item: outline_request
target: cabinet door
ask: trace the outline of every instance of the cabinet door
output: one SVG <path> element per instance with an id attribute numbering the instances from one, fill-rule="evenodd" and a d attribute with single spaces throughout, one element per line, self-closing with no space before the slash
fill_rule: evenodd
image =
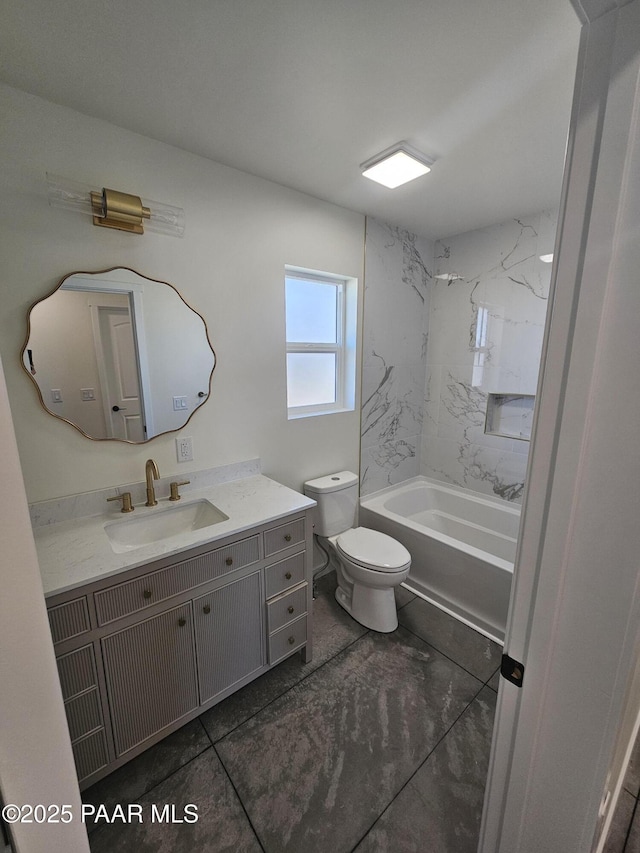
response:
<path id="1" fill-rule="evenodd" d="M 261 594 L 260 573 L 256 572 L 194 600 L 194 615 L 201 705 L 206 702 L 264 665 L 263 599 Z"/>
<path id="2" fill-rule="evenodd" d="M 102 639 L 103 654 L 116 753 L 119 756 L 180 718 L 198 705 L 191 604 L 186 603 Z"/>

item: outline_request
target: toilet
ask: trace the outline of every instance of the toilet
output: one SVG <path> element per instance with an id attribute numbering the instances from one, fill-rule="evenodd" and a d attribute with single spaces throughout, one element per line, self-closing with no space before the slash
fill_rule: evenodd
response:
<path id="1" fill-rule="evenodd" d="M 315 533 L 321 542 L 336 557 L 338 585 L 335 595 L 337 601 L 354 619 L 366 627 L 379 632 L 387 633 L 395 630 L 398 625 L 394 589 L 408 577 L 412 557 L 403 545 L 388 535 L 363 527 L 354 527 L 358 502 L 359 483 L 357 475 L 347 470 L 308 481 L 304 485 L 304 493 L 317 502 L 317 517 Z"/>

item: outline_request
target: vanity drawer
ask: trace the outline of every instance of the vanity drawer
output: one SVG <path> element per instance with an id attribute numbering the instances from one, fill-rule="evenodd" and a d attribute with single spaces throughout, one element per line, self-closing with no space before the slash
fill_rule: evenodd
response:
<path id="1" fill-rule="evenodd" d="M 270 598 L 302 582 L 305 578 L 305 552 L 302 552 L 265 568 L 266 597 Z"/>
<path id="2" fill-rule="evenodd" d="M 106 738 L 104 729 L 102 729 L 72 744 L 72 747 L 79 783 L 108 764 L 108 756 Z"/>
<path id="3" fill-rule="evenodd" d="M 305 539 L 305 520 L 303 518 L 268 530 L 264 532 L 265 544 L 265 556 L 269 556 L 297 544 L 304 543 Z"/>
<path id="4" fill-rule="evenodd" d="M 48 609 L 48 615 L 50 627 L 54 644 L 60 643 L 89 631 L 91 627 L 86 597 L 82 597 Z"/>
<path id="5" fill-rule="evenodd" d="M 57 658 L 57 667 L 64 700 L 69 699 L 96 685 L 97 681 L 96 672 L 94 650 L 92 645 L 87 645 L 75 651 Z"/>
<path id="6" fill-rule="evenodd" d="M 258 561 L 259 557 L 259 537 L 256 535 L 164 569 L 141 576 L 132 581 L 114 586 L 94 594 L 98 624 L 105 625 L 129 614 L 134 613 L 171 597 Z"/>
<path id="7" fill-rule="evenodd" d="M 297 619 L 302 615 L 306 613 L 307 585 L 306 583 L 267 602 L 268 626 L 269 633 L 276 631 L 285 625 Z"/>
<path id="8" fill-rule="evenodd" d="M 103 726 L 102 711 L 98 689 L 94 688 L 72 699 L 65 703 L 65 708 L 71 741 L 74 741 Z"/>
<path id="9" fill-rule="evenodd" d="M 307 616 L 305 615 L 285 626 L 271 635 L 268 642 L 269 646 L 269 663 L 271 666 L 303 646 L 306 642 L 307 636 Z"/>

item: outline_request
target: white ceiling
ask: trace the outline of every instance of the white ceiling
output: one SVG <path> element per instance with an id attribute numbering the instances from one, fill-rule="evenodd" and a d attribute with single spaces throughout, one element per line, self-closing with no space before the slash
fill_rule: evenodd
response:
<path id="1" fill-rule="evenodd" d="M 558 205 L 580 25 L 568 0 L 213 0 L 3 0 L 0 30 L 0 78 L 8 84 L 195 153 L 431 237 L 450 235 Z M 391 191 L 360 176 L 358 164 L 403 138 L 438 160 L 429 175 Z"/>

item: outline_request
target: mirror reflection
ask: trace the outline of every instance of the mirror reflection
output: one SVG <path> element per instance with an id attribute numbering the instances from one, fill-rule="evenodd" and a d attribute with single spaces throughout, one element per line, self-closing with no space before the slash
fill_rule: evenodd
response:
<path id="1" fill-rule="evenodd" d="M 208 398 L 215 357 L 203 318 L 188 305 L 172 285 L 148 278 L 125 267 L 95 273 L 77 272 L 64 277 L 53 293 L 34 304 L 29 312 L 27 341 L 22 352 L 22 365 L 37 386 L 42 404 L 49 413 L 70 423 L 91 439 L 141 443 L 161 434 L 180 429 Z"/>

